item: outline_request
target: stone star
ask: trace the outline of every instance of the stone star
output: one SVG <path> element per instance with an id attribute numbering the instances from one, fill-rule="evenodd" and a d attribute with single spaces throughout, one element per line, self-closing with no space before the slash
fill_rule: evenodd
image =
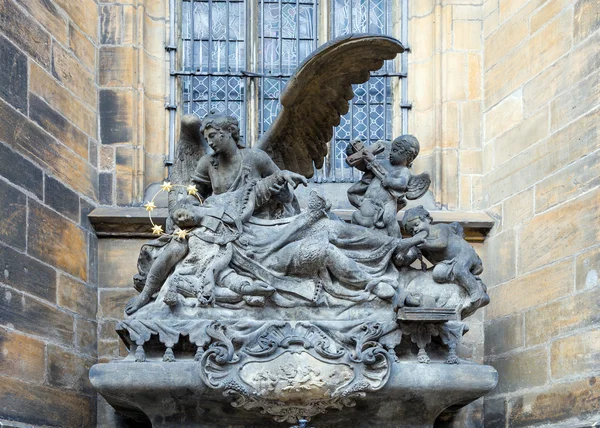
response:
<path id="1" fill-rule="evenodd" d="M 162 226 L 160 225 L 154 225 L 152 228 L 152 234 L 155 235 L 161 235 L 163 232 Z"/>
<path id="2" fill-rule="evenodd" d="M 153 202 L 154 201 L 148 201 L 144 206 L 146 210 L 150 212 L 153 211 L 156 206 Z"/>
<path id="3" fill-rule="evenodd" d="M 188 230 L 178 229 L 173 233 L 177 236 L 177 238 L 181 240 L 186 238 L 188 234 Z"/>
<path id="4" fill-rule="evenodd" d="M 169 192 L 173 189 L 173 185 L 170 182 L 164 181 L 161 186 L 161 190 L 164 191 Z"/>
<path id="5" fill-rule="evenodd" d="M 196 186 L 197 185 L 189 185 L 187 188 L 187 193 L 190 195 L 194 195 L 194 196 L 198 195 L 198 190 Z"/>

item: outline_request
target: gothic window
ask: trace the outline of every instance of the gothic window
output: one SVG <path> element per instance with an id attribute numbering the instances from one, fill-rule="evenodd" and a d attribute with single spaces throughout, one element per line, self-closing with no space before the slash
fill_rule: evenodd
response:
<path id="1" fill-rule="evenodd" d="M 350 33 L 375 33 L 391 35 L 400 38 L 406 46 L 407 0 L 181 0 L 180 22 L 179 69 L 170 73 L 177 77 L 184 114 L 193 113 L 202 117 L 211 110 L 226 111 L 240 120 L 241 134 L 249 136 L 247 144 L 267 130 L 279 112 L 279 96 L 289 78 L 302 60 L 327 40 Z M 358 138 L 369 144 L 381 139 L 391 139 L 392 135 L 406 132 L 406 53 L 401 60 L 389 61 L 366 84 L 356 85 L 354 98 L 349 111 L 334 132 L 328 160 L 323 169 L 315 174 L 315 181 L 354 181 L 359 175 L 344 163 L 346 145 L 350 140 Z"/>

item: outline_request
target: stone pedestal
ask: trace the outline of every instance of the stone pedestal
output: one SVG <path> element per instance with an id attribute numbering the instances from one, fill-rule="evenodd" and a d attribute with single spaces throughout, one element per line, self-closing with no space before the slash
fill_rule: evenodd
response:
<path id="1" fill-rule="evenodd" d="M 274 427 L 288 427 L 292 424 L 275 422 L 269 414 L 232 407 L 232 396 L 226 396 L 220 391 L 207 387 L 202 381 L 198 362 L 186 361 L 169 363 L 159 362 L 138 363 L 125 361 L 94 365 L 90 372 L 91 382 L 99 393 L 119 412 L 142 421 L 150 421 L 153 427 Z M 394 362 L 388 381 L 380 390 L 367 393 L 363 398 L 356 398 L 354 407 L 344 407 L 340 410 L 330 409 L 324 413 L 313 417 L 307 426 L 322 427 L 371 427 L 386 428 L 431 427 L 438 416 L 445 411 L 463 406 L 480 397 L 494 388 L 497 382 L 497 373 L 492 367 L 468 363 L 453 365 L 441 363 L 421 364 L 414 362 Z"/>

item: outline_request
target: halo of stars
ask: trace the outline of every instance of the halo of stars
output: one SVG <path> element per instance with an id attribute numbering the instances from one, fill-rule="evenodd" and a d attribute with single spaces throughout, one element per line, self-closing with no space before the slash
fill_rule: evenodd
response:
<path id="1" fill-rule="evenodd" d="M 143 205 L 148 213 L 150 221 L 152 225 L 151 231 L 153 235 L 162 236 L 172 236 L 179 240 L 182 240 L 187 238 L 191 230 L 185 229 L 177 228 L 170 234 L 165 233 L 161 225 L 155 224 L 152 218 L 152 213 L 156 206 L 154 202 L 155 198 L 162 192 L 171 192 L 176 187 L 184 187 L 189 195 L 195 196 L 202 204 L 203 201 L 199 194 L 197 187 L 193 184 L 187 185 L 189 186 L 173 184 L 165 180 L 161 185 L 159 189 L 149 202 Z"/>

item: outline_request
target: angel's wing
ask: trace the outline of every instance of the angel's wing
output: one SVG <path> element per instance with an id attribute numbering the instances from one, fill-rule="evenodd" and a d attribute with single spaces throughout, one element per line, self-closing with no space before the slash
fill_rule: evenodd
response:
<path id="1" fill-rule="evenodd" d="M 411 200 L 415 200 L 421 197 L 426 193 L 429 188 L 431 181 L 429 174 L 426 172 L 416 175 L 412 175 L 408 183 L 406 195 L 407 199 Z"/>
<path id="2" fill-rule="evenodd" d="M 387 36 L 368 34 L 350 35 L 335 39 L 319 48 L 304 61 L 290 79 L 281 95 L 282 108 L 274 122 L 256 146 L 267 151 L 279 167 L 299 173 L 309 178 L 314 175 L 313 162 L 317 168 L 321 168 L 328 149 L 328 144 L 333 135 L 333 127 L 339 125 L 341 116 L 346 114 L 349 109 L 348 101 L 353 98 L 352 84 L 364 83 L 370 78 L 370 72 L 382 67 L 385 60 L 392 59 L 405 49 L 398 40 Z"/>
<path id="3" fill-rule="evenodd" d="M 201 119 L 194 115 L 186 115 L 181 118 L 180 134 L 180 138 L 177 145 L 173 165 L 169 177 L 170 183 L 187 186 L 191 184 L 191 178 L 200 159 L 207 151 L 207 144 L 200 132 L 201 124 Z M 180 187 L 176 187 L 169 193 L 168 200 L 168 204 L 169 208 L 173 208 L 175 203 L 181 198 L 186 196 L 186 191 Z"/>
<path id="4" fill-rule="evenodd" d="M 200 132 L 201 123 L 201 119 L 194 115 L 186 115 L 181 118 L 180 134 L 180 138 L 177 145 L 175 157 L 170 176 L 170 181 L 174 184 L 189 185 L 199 159 L 206 153 L 206 143 Z"/>

